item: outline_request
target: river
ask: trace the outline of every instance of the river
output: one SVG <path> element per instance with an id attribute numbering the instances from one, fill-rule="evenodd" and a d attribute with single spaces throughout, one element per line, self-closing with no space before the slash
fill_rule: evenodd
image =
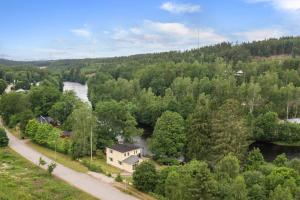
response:
<path id="1" fill-rule="evenodd" d="M 260 142 L 256 142 L 249 146 L 250 150 L 254 148 L 255 147 L 260 149 L 266 161 L 272 161 L 278 155 L 284 153 L 286 154 L 288 158 L 292 159 L 293 158 L 300 158 L 300 147 L 285 146 L 268 143 Z M 63 92 L 64 91 L 71 90 L 75 92 L 76 95 L 84 102 L 86 102 L 91 105 L 91 104 L 88 98 L 88 86 L 73 82 L 64 82 Z M 149 140 L 149 135 L 151 135 L 151 133 L 149 134 L 146 128 L 145 130 L 145 134 L 142 136 L 138 136 L 133 138 L 135 144 L 143 148 L 144 149 L 143 151 L 145 155 L 151 155 L 151 151 L 150 153 L 148 146 Z"/>
<path id="2" fill-rule="evenodd" d="M 90 106 L 91 104 L 91 103 L 88 98 L 88 88 L 87 84 L 84 85 L 79 83 L 73 82 L 63 82 L 64 86 L 63 87 L 63 91 L 74 91 L 76 95 L 80 100 L 89 104 Z"/>
<path id="3" fill-rule="evenodd" d="M 63 92 L 64 91 L 74 91 L 76 95 L 81 101 L 86 102 L 90 105 L 91 105 L 91 103 L 88 98 L 88 88 L 87 84 L 85 85 L 79 83 L 73 82 L 64 82 Z M 147 138 L 144 134 L 143 136 L 137 136 L 133 138 L 134 143 L 139 146 L 143 148 L 143 154 L 146 155 L 151 155 L 151 154 L 148 148 L 148 136 Z"/>

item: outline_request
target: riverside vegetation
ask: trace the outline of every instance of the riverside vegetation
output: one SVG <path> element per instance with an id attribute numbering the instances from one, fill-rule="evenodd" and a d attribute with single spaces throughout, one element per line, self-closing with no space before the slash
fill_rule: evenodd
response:
<path id="1" fill-rule="evenodd" d="M 300 125 L 289 122 L 285 119 L 299 117 L 300 93 L 300 37 L 285 37 L 283 38 L 236 45 L 225 43 L 182 52 L 172 52 L 138 55 L 126 57 L 99 59 L 65 60 L 41 63 L 48 69 L 35 69 L 42 64 L 38 62 L 28 63 L 33 66 L 32 73 L 39 74 L 34 80 L 42 80 L 37 87 L 32 85 L 27 93 L 11 93 L 2 95 L 0 102 L 0 111 L 5 123 L 11 127 L 19 125 L 24 137 L 28 137 L 37 143 L 70 155 L 75 159 L 90 155 L 90 144 L 92 139 L 92 152 L 96 153 L 117 142 L 117 138 L 123 138 L 125 142 L 132 142 L 133 136 L 141 135 L 145 127 L 153 132 L 150 136 L 150 150 L 154 153 L 153 159 L 160 163 L 173 166 L 157 171 L 150 162 L 142 164 L 133 176 L 133 184 L 142 191 L 153 192 L 161 198 L 174 199 L 299 199 L 299 161 L 295 159 L 289 161 L 282 155 L 272 163 L 266 163 L 257 149 L 248 155 L 248 146 L 254 141 L 297 143 L 300 138 Z M 80 102 L 72 92 L 62 93 L 62 80 L 69 80 L 88 83 L 91 107 Z M 38 124 L 34 119 L 40 115 L 49 116 L 59 121 L 61 129 L 73 131 L 71 139 L 60 138 L 58 129 L 51 126 Z M 1 78 L 7 82 L 6 73 L 11 73 L 16 78 L 22 73 L 5 66 Z M 186 165 L 178 166 L 183 157 Z M 15 63 L 18 69 L 25 63 Z M 29 76 L 20 76 L 27 80 Z"/>

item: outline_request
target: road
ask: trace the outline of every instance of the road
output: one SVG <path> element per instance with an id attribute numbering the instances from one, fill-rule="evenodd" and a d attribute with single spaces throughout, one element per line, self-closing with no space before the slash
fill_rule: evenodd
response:
<path id="1" fill-rule="evenodd" d="M 87 174 L 78 172 L 57 163 L 57 166 L 52 174 L 65 181 L 71 185 L 93 196 L 102 200 L 137 200 L 137 198 L 124 193 L 115 188 L 110 184 L 97 179 Z M 23 141 L 19 139 L 13 135 L 7 130 L 6 131 L 9 138 L 9 146 L 15 151 L 28 160 L 37 165 L 41 156 L 48 164 L 54 161 L 36 151 L 30 147 Z M 46 166 L 41 167 L 46 169 Z"/>

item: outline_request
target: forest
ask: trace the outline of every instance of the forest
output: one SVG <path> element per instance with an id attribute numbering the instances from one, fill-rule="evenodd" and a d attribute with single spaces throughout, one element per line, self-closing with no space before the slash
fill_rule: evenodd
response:
<path id="1" fill-rule="evenodd" d="M 37 143 L 70 155 L 75 159 L 90 155 L 91 130 L 93 134 L 93 151 L 103 151 L 105 147 L 117 143 L 120 137 L 126 142 L 131 143 L 133 136 L 142 135 L 147 130 L 151 130 L 149 146 L 155 162 L 169 167 L 157 171 L 152 162 L 145 162 L 139 166 L 133 176 L 133 183 L 139 190 L 152 193 L 161 199 L 177 200 L 206 199 L 300 199 L 300 159 L 288 160 L 285 155 L 280 155 L 271 163 L 266 163 L 258 149 L 249 152 L 249 145 L 255 141 L 272 142 L 283 142 L 291 145 L 300 141 L 300 125 L 287 120 L 300 117 L 300 37 L 286 37 L 256 42 L 237 44 L 225 43 L 179 52 L 170 52 L 98 59 L 46 61 L 41 64 L 47 68 L 42 68 L 40 63 L 32 62 L 28 64 L 3 62 L 0 73 L 1 82 L 5 85 L 15 82 L 16 87 L 29 90 L 25 93 L 12 92 L 2 95 L 0 102 L 0 111 L 5 124 L 11 127 L 19 125 L 24 137 L 30 138 Z M 93 107 L 80 102 L 73 92 L 62 93 L 62 81 L 74 81 L 88 84 L 88 95 Z M 59 128 L 37 122 L 36 118 L 42 115 L 51 117 L 59 122 Z M 74 132 L 70 140 L 59 137 L 60 129 Z"/>

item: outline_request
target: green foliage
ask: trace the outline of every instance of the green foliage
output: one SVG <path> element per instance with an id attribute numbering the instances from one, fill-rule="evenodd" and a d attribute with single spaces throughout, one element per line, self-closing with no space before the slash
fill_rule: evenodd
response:
<path id="1" fill-rule="evenodd" d="M 284 153 L 279 155 L 278 155 L 273 162 L 276 166 L 281 167 L 287 166 L 286 165 L 288 161 L 288 160 L 285 154 Z"/>
<path id="2" fill-rule="evenodd" d="M 235 100 L 229 100 L 224 104 L 220 108 L 214 115 L 212 121 L 212 139 L 213 143 L 212 147 L 214 159 L 216 161 L 220 160 L 223 156 L 232 153 L 240 159 L 242 159 L 246 152 L 248 144 L 249 134 L 248 130 L 246 126 L 245 121 L 243 117 L 240 113 L 241 112 L 240 107 L 240 103 Z"/>
<path id="3" fill-rule="evenodd" d="M 51 175 L 52 175 L 53 172 L 57 165 L 57 164 L 53 162 L 49 164 L 47 168 L 48 174 Z"/>
<path id="4" fill-rule="evenodd" d="M 177 158 L 182 154 L 186 138 L 184 130 L 185 129 L 184 125 L 184 121 L 180 114 L 174 112 L 166 111 L 158 120 L 155 126 L 154 132 L 151 141 L 150 146 L 151 150 L 155 155 L 156 158 L 165 158 L 163 157 L 172 158 Z"/>
<path id="5" fill-rule="evenodd" d="M 6 131 L 2 128 L 0 128 L 0 147 L 4 147 L 8 146 L 9 139 L 8 138 L 6 134 Z"/>
<path id="6" fill-rule="evenodd" d="M 1 96 L 4 92 L 7 86 L 7 84 L 5 80 L 1 79 L 0 80 L 0 94 Z"/>
<path id="7" fill-rule="evenodd" d="M 211 161 L 212 157 L 212 143 L 213 145 L 212 136 L 212 116 L 208 98 L 205 96 L 201 96 L 198 101 L 198 103 L 195 111 L 189 115 L 187 121 L 187 125 L 186 132 L 187 130 L 186 149 L 186 156 L 188 160 L 195 159 Z"/>
<path id="8" fill-rule="evenodd" d="M 157 173 L 154 164 L 150 162 L 145 161 L 138 166 L 133 174 L 133 185 L 138 189 L 145 192 L 153 192 L 156 186 L 157 182 Z"/>
<path id="9" fill-rule="evenodd" d="M 142 130 L 136 128 L 137 124 L 135 119 L 127 108 L 125 103 L 121 102 L 117 102 L 113 100 L 109 101 L 104 101 L 98 103 L 95 110 L 98 122 L 96 131 L 98 136 L 97 145 L 99 148 L 103 148 L 108 145 L 115 141 L 117 136 L 121 136 L 126 142 L 131 142 L 133 136 L 140 135 Z"/>
<path id="10" fill-rule="evenodd" d="M 230 154 L 226 156 L 219 161 L 216 166 L 216 172 L 220 178 L 225 179 L 229 178 L 233 179 L 238 176 L 240 168 L 239 161 L 236 157 L 231 154 Z"/>
<path id="11" fill-rule="evenodd" d="M 254 131 L 253 135 L 255 139 L 265 141 L 271 141 L 277 138 L 277 133 L 278 117 L 277 113 L 271 112 L 267 112 L 267 113 L 259 115 L 255 121 L 254 124 Z"/>
<path id="12" fill-rule="evenodd" d="M 73 134 L 71 138 L 72 142 L 72 144 L 70 150 L 72 157 L 76 159 L 82 157 L 86 155 L 90 155 L 91 147 L 93 151 L 95 151 L 96 145 L 96 139 L 95 134 L 92 134 L 96 131 L 94 131 L 96 124 L 96 119 L 92 111 L 87 105 L 84 105 L 80 107 L 76 109 L 75 109 L 69 117 L 69 119 L 72 125 Z M 91 141 L 92 139 L 92 143 L 91 145 Z"/>
<path id="13" fill-rule="evenodd" d="M 121 175 L 119 174 L 117 174 L 116 178 L 115 176 L 115 181 L 118 182 L 123 182 L 123 179 Z"/>
<path id="14" fill-rule="evenodd" d="M 246 200 L 248 199 L 247 194 L 248 196 L 248 193 L 244 178 L 242 177 L 244 176 L 237 176 L 233 182 L 232 185 L 232 189 L 233 199 L 238 200 Z"/>
<path id="15" fill-rule="evenodd" d="M 46 162 L 41 156 L 39 159 L 39 165 L 43 166 L 47 163 Z"/>
<path id="16" fill-rule="evenodd" d="M 260 149 L 256 148 L 255 148 L 249 152 L 247 158 L 246 164 L 246 168 L 250 170 L 257 170 L 260 166 L 264 164 L 265 161 L 264 160 L 263 156 L 260 151 Z"/>
<path id="17" fill-rule="evenodd" d="M 293 197 L 291 193 L 289 188 L 284 188 L 280 185 L 279 185 L 275 188 L 274 192 L 271 192 L 270 197 L 269 199 L 272 200 L 293 200 Z"/>

